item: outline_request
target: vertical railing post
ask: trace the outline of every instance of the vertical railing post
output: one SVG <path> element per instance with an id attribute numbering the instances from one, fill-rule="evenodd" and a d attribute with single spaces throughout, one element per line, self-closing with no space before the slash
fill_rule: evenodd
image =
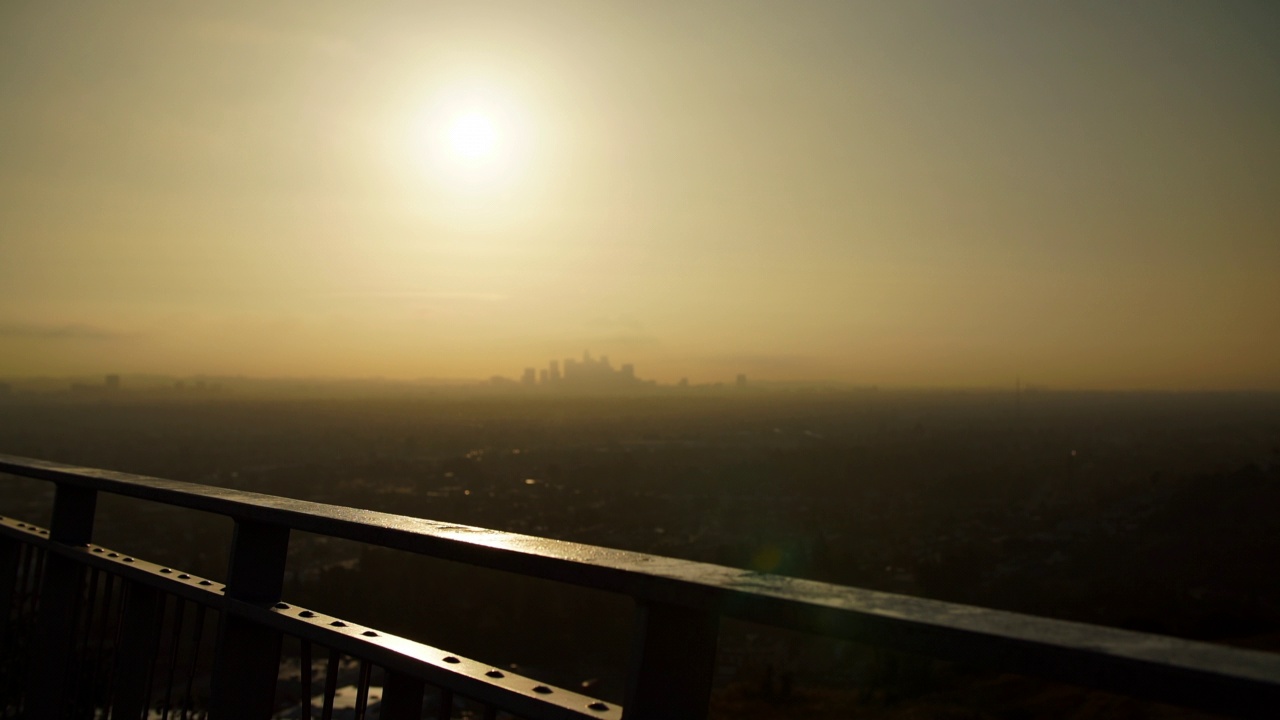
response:
<path id="1" fill-rule="evenodd" d="M 16 697 L 11 694 L 11 689 L 18 686 L 22 679 L 15 677 L 19 668 L 23 666 L 25 659 L 17 657 L 16 625 L 18 621 L 14 617 L 14 606 L 21 556 L 21 545 L 18 540 L 5 536 L 0 536 L 0 716 L 6 715 L 11 704 L 16 705 Z"/>
<path id="2" fill-rule="evenodd" d="M 221 619 L 212 677 L 210 719 L 215 720 L 268 720 L 274 712 L 274 696 L 279 667 L 281 636 L 279 632 L 252 622 L 238 615 L 230 602 Z M 228 599 L 261 607 L 269 607 L 279 601 L 282 591 L 290 528 L 284 526 L 237 519 L 235 528 L 225 593 Z"/>
<path id="3" fill-rule="evenodd" d="M 718 616 L 710 612 L 657 602 L 640 602 L 637 607 L 636 638 L 624 709 L 624 720 L 702 720 L 707 717 L 715 665 L 719 622 Z"/>
<path id="4" fill-rule="evenodd" d="M 124 581 L 122 592 L 123 611 L 115 676 L 112 689 L 112 716 L 134 720 L 145 717 L 150 699 L 148 695 L 154 670 L 154 660 L 157 653 L 162 621 L 163 599 L 160 590 L 134 581 Z"/>
<path id="5" fill-rule="evenodd" d="M 10 614 L 13 604 L 20 562 L 20 543 L 15 539 L 0 535 L 0 639 L 9 628 L 4 627 L 10 620 Z"/>
<path id="6" fill-rule="evenodd" d="M 388 671 L 381 707 L 380 720 L 419 720 L 422 714 L 424 702 L 425 683 L 422 679 L 394 671 Z"/>
<path id="7" fill-rule="evenodd" d="M 45 569 L 39 592 L 38 633 L 29 684 L 31 717 L 52 719 L 60 717 L 65 699 L 71 695 L 66 688 L 69 670 L 74 664 L 72 635 L 83 586 L 85 566 L 51 549 L 46 550 Z M 88 545 L 92 537 L 97 495 L 96 490 L 57 483 L 49 537 L 52 544 L 78 547 Z"/>

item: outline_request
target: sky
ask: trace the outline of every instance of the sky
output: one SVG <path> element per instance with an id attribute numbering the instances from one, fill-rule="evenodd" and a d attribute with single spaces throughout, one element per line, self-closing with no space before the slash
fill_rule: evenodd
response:
<path id="1" fill-rule="evenodd" d="M 950 0 L 758 2 L 350 2 L 91 3 L 15 0 L 0 5 L 0 377 L 114 374 L 482 378 L 592 351 L 656 380 L 830 380 L 886 386 L 1012 386 L 1014 380 L 1060 388 L 1280 389 L 1280 12 L 1272 2 Z"/>

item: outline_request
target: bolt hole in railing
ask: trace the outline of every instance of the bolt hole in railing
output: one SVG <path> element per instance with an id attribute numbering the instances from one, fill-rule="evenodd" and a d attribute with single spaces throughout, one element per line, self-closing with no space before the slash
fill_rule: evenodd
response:
<path id="1" fill-rule="evenodd" d="M 77 550 L 96 565 L 76 566 L 79 594 L 71 611 L 71 644 L 64 656 L 63 686 L 71 690 L 58 699 L 55 717 L 94 718 L 104 717 L 203 718 L 209 716 L 220 601 L 225 601 L 225 585 L 93 544 Z M 385 687 L 399 681 L 399 705 L 417 707 L 414 717 L 447 718 L 480 718 L 519 717 L 464 693 L 394 673 L 367 658 L 284 632 L 271 718 L 382 718 Z M 5 544 L 17 550 L 12 597 L 14 609 L 4 626 L 10 657 L 30 656 L 30 648 L 17 645 L 21 634 L 33 635 L 45 549 L 34 543 L 45 543 L 46 531 L 20 521 L 11 525 L 22 533 L 18 542 Z M 277 618 L 307 620 L 310 629 L 361 642 L 376 640 L 404 644 L 406 640 L 280 601 L 270 605 Z M 513 684 L 513 688 L 489 687 L 486 692 L 546 695 L 556 692 L 547 685 L 491 669 L 485 677 Z M 471 661 L 439 650 L 419 647 L 416 655 L 441 667 L 468 665 Z M 617 707 L 561 691 L 565 699 L 604 717 L 617 716 Z M 7 704 L 9 717 L 24 715 L 20 682 L 14 701 Z M 173 590 L 161 592 L 144 581 L 148 578 Z M 20 670 L 4 677 L 22 679 Z"/>
<path id="2" fill-rule="evenodd" d="M 536 583 L 560 583 L 635 603 L 625 711 L 627 720 L 706 717 L 717 662 L 720 625 L 742 622 L 873 645 L 890 654 L 909 653 L 1077 683 L 1236 716 L 1272 718 L 1280 704 L 1280 659 L 1275 655 L 670 559 L 229 490 L 0 456 L 0 468 L 57 484 L 49 529 L 5 516 L 0 522 L 0 606 L 6 609 L 0 640 L 4 643 L 3 712 L 8 717 L 57 718 L 360 718 L 489 717 L 621 719 L 625 710 L 607 699 L 591 697 L 412 640 L 391 630 L 295 604 L 287 592 L 286 561 L 292 531 L 310 532 L 475 567 L 504 578 L 526 576 Z M 234 520 L 225 578 L 205 576 L 168 559 L 156 565 L 133 545 L 127 551 L 95 544 L 93 529 L 100 491 L 229 517 Z M 447 583 L 424 597 L 422 615 L 435 609 L 427 600 L 447 594 Z M 371 599 L 387 587 L 356 587 L 354 595 Z"/>
<path id="3" fill-rule="evenodd" d="M 234 530 L 234 522 L 217 514 L 130 497 L 99 493 L 93 528 L 93 542 L 117 553 L 120 558 L 130 557 L 144 560 L 181 572 L 189 573 L 216 582 L 225 582 L 228 563 L 228 549 Z"/>
<path id="4" fill-rule="evenodd" d="M 300 638 L 288 638 L 282 650 L 283 656 L 277 690 L 277 711 L 274 716 L 280 720 L 306 718 L 321 720 L 347 719 L 358 720 L 378 720 L 384 716 L 383 702 L 392 673 L 373 663 Z M 420 693 L 410 698 L 410 702 L 420 704 L 420 718 L 506 719 L 518 717 L 501 710 L 442 688 L 423 684 Z"/>
<path id="5" fill-rule="evenodd" d="M 219 613 L 207 603 L 152 589 L 129 577 L 96 567 L 83 567 L 72 613 L 72 642 L 65 656 L 64 686 L 71 690 L 59 699 L 55 717 L 74 718 L 142 717 L 163 720 L 208 718 Z M 284 633 L 271 718 L 382 719 L 385 688 L 398 677 L 369 659 Z M 3 626 L 4 658 L 30 657 L 44 553 L 40 547 L 19 541 L 11 610 Z M 422 682 L 399 693 L 401 703 L 418 706 L 417 718 L 516 718 L 495 706 L 442 687 Z M 85 552 L 158 577 L 172 577 L 204 593 L 206 601 L 221 597 L 224 588 L 215 582 L 151 564 L 102 547 L 89 546 Z M 354 638 L 384 638 L 384 634 L 279 601 L 271 609 L 315 621 L 315 627 L 332 628 Z M 6 694 L 4 717 L 26 717 L 22 696 L 24 668 L 5 666 Z M 441 665 L 463 665 L 463 658 L 431 650 Z M 40 528 L 22 522 L 18 528 L 34 536 L 44 536 Z M 552 693 L 546 685 L 535 685 L 532 693 Z M 597 712 L 609 708 L 604 703 L 586 703 Z M 491 669 L 489 677 L 508 678 L 506 674 Z"/>
<path id="6" fill-rule="evenodd" d="M 103 718 L 123 715 L 113 711 L 121 704 L 148 708 L 149 718 L 199 718 L 207 715 L 211 661 L 218 615 L 204 604 L 139 586 L 118 574 L 95 567 L 80 567 L 78 581 L 81 591 L 71 602 L 69 642 L 58 666 L 64 692 L 57 699 L 55 717 L 76 718 Z M 30 660 L 39 654 L 29 645 L 37 630 L 33 609 L 34 581 L 39 580 L 41 549 L 19 542 L 20 564 L 11 610 L 0 632 L 2 639 L 5 717 L 28 717 L 25 689 L 38 684 Z M 140 691 L 124 698 L 119 691 L 121 675 L 131 675 Z"/>
<path id="7" fill-rule="evenodd" d="M 383 632 L 414 638 L 522 675 L 527 674 L 550 687 L 566 687 L 589 693 L 613 707 L 622 704 L 634 611 L 632 602 L 624 596 L 393 550 L 295 532 L 291 536 L 284 595 L 288 601 L 338 617 L 344 625 L 356 623 L 373 626 L 368 632 Z"/>

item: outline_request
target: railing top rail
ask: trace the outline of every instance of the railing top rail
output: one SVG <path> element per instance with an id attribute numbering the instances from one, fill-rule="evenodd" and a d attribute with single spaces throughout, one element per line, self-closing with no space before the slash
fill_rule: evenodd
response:
<path id="1" fill-rule="evenodd" d="M 930 656 L 1007 669 L 1190 705 L 1242 712 L 1262 701 L 1280 708 L 1280 655 L 844 586 L 766 574 L 708 564 L 352 508 L 5 455 L 0 455 L 0 472 L 224 515 L 239 521 L 258 522 L 628 595 L 640 602 L 668 603 L 774 626 L 832 636 Z"/>

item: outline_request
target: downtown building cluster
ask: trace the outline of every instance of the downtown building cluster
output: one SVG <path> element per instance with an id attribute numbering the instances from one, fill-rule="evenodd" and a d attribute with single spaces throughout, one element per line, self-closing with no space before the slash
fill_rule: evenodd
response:
<path id="1" fill-rule="evenodd" d="M 627 363 L 615 368 L 606 355 L 594 359 L 588 351 L 584 351 L 581 359 L 567 358 L 562 361 L 551 360 L 545 368 L 526 367 L 519 382 L 520 386 L 591 390 L 623 390 L 655 385 L 653 381 L 640 380 L 636 376 L 633 364 Z M 500 378 L 495 378 L 495 383 L 502 382 Z"/>

